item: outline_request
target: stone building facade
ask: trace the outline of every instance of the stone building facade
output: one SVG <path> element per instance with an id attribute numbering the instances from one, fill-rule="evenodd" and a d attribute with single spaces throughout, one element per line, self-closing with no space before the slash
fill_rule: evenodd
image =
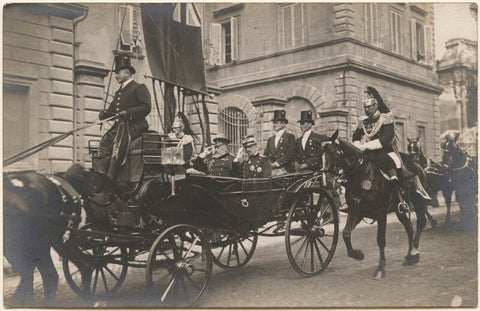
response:
<path id="1" fill-rule="evenodd" d="M 337 128 L 343 137 L 350 137 L 362 112 L 363 90 L 368 84 L 376 87 L 395 114 L 400 148 L 404 148 L 407 137 L 424 137 L 427 152 L 434 157 L 440 156 L 438 96 L 441 92 L 433 66 L 434 55 L 433 4 L 315 3 L 229 3 L 198 3 L 202 26 L 208 90 L 207 102 L 208 120 L 198 118 L 195 106 L 187 103 L 185 108 L 195 129 L 200 133 L 199 122 L 208 123 L 212 137 L 219 135 L 229 136 L 233 141 L 232 150 L 237 147 L 242 135 L 254 133 L 263 148 L 272 131 L 271 121 L 274 109 L 286 109 L 290 130 L 298 134 L 297 121 L 301 110 L 310 109 L 315 112 L 317 131 L 330 134 Z M 140 4 L 100 3 L 36 3 L 4 6 L 3 58 L 4 158 L 58 135 L 83 126 L 86 122 L 95 121 L 99 110 L 119 86 L 110 75 L 115 54 L 124 53 L 132 56 L 132 65 L 137 69 L 136 80 L 147 85 L 154 96 L 143 35 Z M 47 171 L 63 171 L 73 163 L 89 164 L 88 140 L 100 138 L 106 127 L 93 126 L 10 167 L 14 169 L 43 169 Z M 162 131 L 155 103 L 152 97 L 151 129 Z M 159 110 L 163 113 L 161 94 L 157 88 Z"/>
<path id="2" fill-rule="evenodd" d="M 301 110 L 311 109 L 317 119 L 314 130 L 331 135 L 338 128 L 341 136 L 350 137 L 358 123 L 358 118 L 362 113 L 363 91 L 367 85 L 375 86 L 395 115 L 399 148 L 404 151 L 407 137 L 420 137 L 425 143 L 427 153 L 435 158 L 440 156 L 438 135 L 440 135 L 438 97 L 442 90 L 434 70 L 434 15 L 433 4 L 395 3 L 386 4 L 364 3 L 287 3 L 242 4 L 210 3 L 204 7 L 204 44 L 208 63 L 207 80 L 217 87 L 219 94 L 215 98 L 218 110 L 218 118 L 211 118 L 213 134 L 226 135 L 238 142 L 237 137 L 246 132 L 255 134 L 264 147 L 269 136 L 273 134 L 271 121 L 274 109 L 286 109 L 290 131 L 299 134 L 298 122 Z M 236 116 L 247 120 L 248 126 L 236 120 Z M 235 135 L 234 127 L 241 128 Z"/>

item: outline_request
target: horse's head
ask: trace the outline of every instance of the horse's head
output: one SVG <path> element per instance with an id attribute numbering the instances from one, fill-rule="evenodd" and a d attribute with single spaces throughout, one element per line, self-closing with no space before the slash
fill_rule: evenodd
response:
<path id="1" fill-rule="evenodd" d="M 442 158 L 442 162 L 446 165 L 451 168 L 455 168 L 464 165 L 467 157 L 463 150 L 459 147 L 457 143 L 459 136 L 458 132 L 454 137 L 446 136 L 446 139 L 441 145 L 443 152 Z"/>
<path id="2" fill-rule="evenodd" d="M 331 171 L 337 168 L 341 168 L 345 171 L 349 171 L 357 165 L 363 158 L 363 152 L 348 141 L 344 139 L 338 137 L 338 129 L 328 140 L 323 142 L 323 150 L 326 162 L 326 169 Z"/>
<path id="3" fill-rule="evenodd" d="M 418 137 L 416 138 L 411 138 L 413 139 L 407 138 L 408 143 L 407 148 L 408 153 L 412 158 L 414 160 L 419 162 L 422 154 L 422 151 L 421 144 Z"/>

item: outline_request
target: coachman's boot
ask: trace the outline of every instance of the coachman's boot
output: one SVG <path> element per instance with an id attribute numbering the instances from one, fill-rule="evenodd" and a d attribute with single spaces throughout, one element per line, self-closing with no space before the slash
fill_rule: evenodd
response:
<path id="1" fill-rule="evenodd" d="M 110 159 L 105 157 L 94 157 L 92 163 L 93 171 L 106 175 L 109 164 Z"/>
<path id="2" fill-rule="evenodd" d="M 395 175 L 396 179 L 392 177 L 392 180 L 395 186 L 395 189 L 397 193 L 399 199 L 399 203 L 397 207 L 399 212 L 402 213 L 409 213 L 410 209 L 408 204 L 405 199 L 406 195 L 405 182 L 402 169 L 396 170 L 392 170 L 395 171 Z"/>
<path id="3" fill-rule="evenodd" d="M 115 158 L 110 159 L 110 163 L 107 174 L 106 175 L 109 179 L 113 181 L 119 168 L 121 164 L 120 160 Z"/>

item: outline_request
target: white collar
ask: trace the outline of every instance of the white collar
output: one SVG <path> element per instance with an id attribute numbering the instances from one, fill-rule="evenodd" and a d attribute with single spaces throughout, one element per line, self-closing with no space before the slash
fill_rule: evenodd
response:
<path id="1" fill-rule="evenodd" d="M 282 136 L 285 131 L 285 128 L 281 129 L 283 130 L 276 131 L 275 136 L 280 137 L 278 136 Z"/>
<path id="2" fill-rule="evenodd" d="M 305 132 L 302 136 L 305 138 L 305 137 L 309 137 L 312 131 L 312 129 L 309 129 L 309 130 Z"/>
<path id="3" fill-rule="evenodd" d="M 133 82 L 133 78 L 130 78 L 130 79 L 124 82 L 121 87 L 123 88 L 128 85 L 132 80 Z"/>

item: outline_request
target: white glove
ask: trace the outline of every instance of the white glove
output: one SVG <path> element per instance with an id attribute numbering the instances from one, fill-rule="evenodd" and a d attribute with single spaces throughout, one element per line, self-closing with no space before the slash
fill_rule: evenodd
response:
<path id="1" fill-rule="evenodd" d="M 374 140 L 370 141 L 363 144 L 364 148 L 365 149 L 369 150 L 373 150 L 382 149 L 382 146 L 378 138 Z"/>
<path id="2" fill-rule="evenodd" d="M 234 160 L 236 162 L 238 162 L 242 160 L 245 152 L 243 147 L 240 147 Z"/>
<path id="3" fill-rule="evenodd" d="M 366 150 L 365 149 L 364 145 L 359 141 L 355 141 L 354 140 L 353 145 L 362 151 Z"/>

